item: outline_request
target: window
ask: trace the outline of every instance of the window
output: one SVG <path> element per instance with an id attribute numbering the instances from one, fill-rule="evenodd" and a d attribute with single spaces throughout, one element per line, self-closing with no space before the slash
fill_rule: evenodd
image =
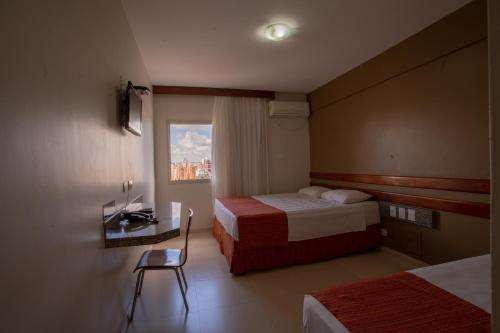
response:
<path id="1" fill-rule="evenodd" d="M 212 125 L 207 123 L 197 122 L 199 123 L 169 123 L 170 156 L 170 181 L 202 181 L 210 180 L 212 176 L 212 165 L 211 161 L 212 149 Z"/>

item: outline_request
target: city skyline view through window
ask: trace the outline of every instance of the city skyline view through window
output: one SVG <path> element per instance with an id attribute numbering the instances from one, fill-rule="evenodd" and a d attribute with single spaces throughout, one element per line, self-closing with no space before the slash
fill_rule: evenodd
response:
<path id="1" fill-rule="evenodd" d="M 212 124 L 169 124 L 170 142 L 170 181 L 179 181 L 204 180 L 211 179 L 212 175 L 212 165 L 211 161 L 212 149 Z"/>

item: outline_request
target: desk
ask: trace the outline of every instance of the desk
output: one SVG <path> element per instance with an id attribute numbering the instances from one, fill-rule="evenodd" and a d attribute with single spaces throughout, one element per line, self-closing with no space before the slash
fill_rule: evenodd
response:
<path id="1" fill-rule="evenodd" d="M 174 202 L 164 205 L 155 208 L 154 213 L 159 223 L 139 222 L 133 222 L 125 223 L 121 215 L 122 211 L 117 212 L 108 219 L 104 224 L 105 248 L 147 245 L 154 244 L 176 237 L 180 236 L 181 203 Z M 137 204 L 129 205 L 128 210 L 131 211 L 148 207 L 145 204 L 139 203 Z"/>

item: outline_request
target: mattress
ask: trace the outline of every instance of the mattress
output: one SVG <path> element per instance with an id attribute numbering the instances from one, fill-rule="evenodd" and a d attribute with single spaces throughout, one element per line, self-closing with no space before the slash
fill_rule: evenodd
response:
<path id="1" fill-rule="evenodd" d="M 491 258 L 489 254 L 483 256 L 475 257 L 408 271 L 470 303 L 471 303 L 491 314 Z M 304 300 L 303 313 L 304 333 L 347 333 L 349 332 L 336 317 L 318 301 L 310 295 L 305 295 Z"/>
<path id="2" fill-rule="evenodd" d="M 351 204 L 341 204 L 299 193 L 289 193 L 285 194 L 278 194 L 253 196 L 253 198 L 283 211 L 287 214 L 288 224 L 288 241 L 298 241 L 319 238 L 348 232 L 365 231 L 367 226 L 380 223 L 379 207 L 377 202 L 373 201 L 368 201 Z M 216 218 L 222 225 L 228 234 L 232 236 L 234 240 L 238 241 L 238 223 L 235 215 L 230 211 L 218 200 L 216 200 L 214 210 Z"/>

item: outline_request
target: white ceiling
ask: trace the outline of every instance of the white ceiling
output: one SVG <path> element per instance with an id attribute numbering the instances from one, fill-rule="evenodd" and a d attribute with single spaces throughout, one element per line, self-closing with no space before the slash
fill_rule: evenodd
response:
<path id="1" fill-rule="evenodd" d="M 131 27 L 153 84 L 270 90 L 296 92 L 309 92 L 370 59 L 464 5 L 471 0 L 148 0 L 122 0 Z M 285 22 L 295 27 L 293 35 L 285 41 L 271 42 L 262 38 L 262 28 L 268 23 Z"/>

